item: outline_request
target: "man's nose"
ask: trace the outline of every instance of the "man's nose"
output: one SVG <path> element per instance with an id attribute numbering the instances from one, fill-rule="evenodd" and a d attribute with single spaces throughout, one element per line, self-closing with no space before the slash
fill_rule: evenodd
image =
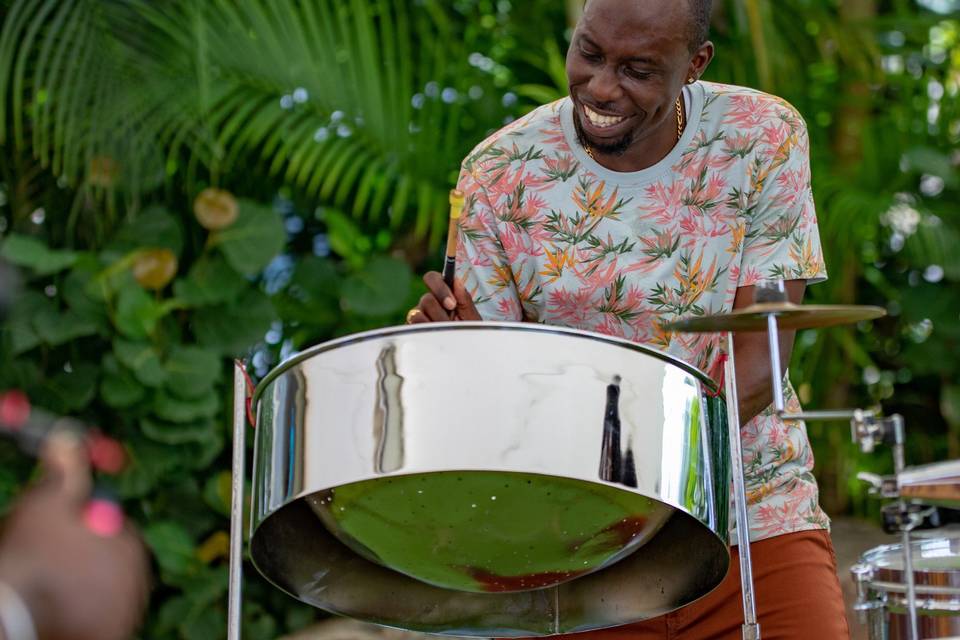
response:
<path id="1" fill-rule="evenodd" d="M 614 102 L 621 97 L 623 92 L 619 82 L 618 72 L 616 68 L 610 65 L 605 65 L 595 73 L 588 84 L 588 90 L 592 98 L 598 103 Z"/>

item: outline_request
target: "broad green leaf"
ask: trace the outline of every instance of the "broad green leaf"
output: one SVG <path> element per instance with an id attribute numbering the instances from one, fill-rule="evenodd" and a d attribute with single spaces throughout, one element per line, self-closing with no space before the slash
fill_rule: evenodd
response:
<path id="1" fill-rule="evenodd" d="M 249 200 L 239 200 L 239 218 L 230 228 L 211 234 L 211 243 L 220 249 L 228 262 L 237 272 L 248 275 L 256 275 L 275 257 L 282 251 L 287 238 L 285 229 L 279 214 L 268 207 Z"/>
<path id="2" fill-rule="evenodd" d="M 371 316 L 381 316 L 395 313 L 401 309 L 408 299 L 413 281 L 411 269 L 406 263 L 389 257 L 377 257 L 370 261 L 364 269 L 348 277 L 343 284 L 343 300 L 348 309 L 360 314 Z"/>
<path id="3" fill-rule="evenodd" d="M 231 507 L 232 491 L 232 474 L 228 471 L 222 471 L 213 476 L 208 477 L 204 486 L 203 494 L 205 502 L 219 513 L 225 516 L 229 516 Z"/>
<path id="4" fill-rule="evenodd" d="M 220 408 L 220 402 L 217 394 L 212 392 L 192 398 L 186 399 L 168 394 L 162 388 L 154 397 L 153 409 L 156 416 L 164 420 L 176 423 L 190 423 L 200 419 L 213 417 Z"/>
<path id="5" fill-rule="evenodd" d="M 109 406 L 116 408 L 127 408 L 135 405 L 145 397 L 147 391 L 134 377 L 132 373 L 122 370 L 114 373 L 109 372 L 105 374 L 100 386 L 100 392 L 103 399 Z"/>
<path id="6" fill-rule="evenodd" d="M 33 326 L 38 336 L 46 343 L 53 346 L 61 345 L 77 338 L 96 334 L 100 328 L 97 322 L 89 317 L 85 317 L 72 310 L 64 311 L 57 311 L 50 306 L 45 308 L 34 317 Z"/>
<path id="7" fill-rule="evenodd" d="M 199 344 L 205 348 L 213 349 L 223 354 L 240 355 L 262 339 L 275 318 L 275 312 L 269 298 L 260 291 L 251 289 L 244 293 L 235 304 L 200 308 L 195 314 L 193 320 L 193 329 Z"/>
<path id="8" fill-rule="evenodd" d="M 153 335 L 158 322 L 166 313 L 165 308 L 145 291 L 137 286 L 126 286 L 119 291 L 114 318 L 114 322 L 120 333 L 129 338 L 136 339 L 143 339 Z"/>
<path id="9" fill-rule="evenodd" d="M 954 384 L 947 384 L 941 390 L 941 398 L 940 405 L 942 414 L 949 424 L 955 429 L 960 428 L 960 385 Z"/>
<path id="10" fill-rule="evenodd" d="M 223 256 L 217 255 L 208 255 L 201 258 L 194 264 L 186 278 L 178 280 L 174 283 L 174 295 L 188 306 L 195 307 L 231 302 L 248 286 L 248 282 L 235 270 L 228 264 Z"/>
<path id="11" fill-rule="evenodd" d="M 37 393 L 39 403 L 59 413 L 70 413 L 80 411 L 92 401 L 96 394 L 98 379 L 98 367 L 89 363 L 79 363 L 73 366 L 71 371 L 61 371 L 51 378 Z"/>
<path id="12" fill-rule="evenodd" d="M 164 248 L 169 249 L 179 257 L 183 249 L 183 232 L 179 219 L 164 208 L 159 206 L 151 206 L 141 212 L 118 231 L 109 247 L 109 251 L 125 254 L 138 249 L 153 248 Z"/>
<path id="13" fill-rule="evenodd" d="M 164 387 L 177 396 L 185 398 L 194 398 L 210 395 L 212 388 L 222 379 L 223 361 L 216 351 L 189 346 L 175 348 L 171 351 L 164 364 L 168 376 Z"/>
<path id="14" fill-rule="evenodd" d="M 167 373 L 162 364 L 159 356 L 150 343 L 128 341 L 117 337 L 113 343 L 115 355 L 120 362 L 132 371 L 138 381 L 148 387 L 155 387 L 163 384 L 167 377 Z"/>
<path id="15" fill-rule="evenodd" d="M 169 423 L 151 419 L 145 419 L 140 422 L 141 429 L 144 435 L 157 442 L 170 445 L 178 445 L 190 443 L 203 443 L 214 439 L 216 426 L 212 420 L 203 420 L 181 424 Z"/>
<path id="16" fill-rule="evenodd" d="M 306 256 L 297 263 L 291 280 L 287 287 L 273 297 L 278 314 L 287 321 L 294 321 L 314 326 L 327 327 L 333 326 L 341 316 L 340 295 L 341 277 L 331 260 L 314 256 Z"/>
<path id="17" fill-rule="evenodd" d="M 194 555 L 195 543 L 185 529 L 177 523 L 168 521 L 162 521 L 149 524 L 143 528 L 143 538 L 152 551 L 162 571 L 169 572 L 173 574 L 182 574 L 194 571 L 199 564 Z"/>
<path id="18" fill-rule="evenodd" d="M 95 258 L 89 257 L 78 262 L 67 276 L 60 288 L 60 292 L 70 309 L 84 319 L 92 322 L 99 328 L 108 328 L 109 322 L 107 310 L 100 286 L 96 279 L 100 266 Z"/>
<path id="19" fill-rule="evenodd" d="M 72 251 L 51 249 L 39 239 L 19 234 L 9 234 L 0 246 L 0 256 L 12 264 L 32 270 L 35 274 L 41 276 L 54 274 L 72 266 L 77 260 L 80 255 Z"/>
<path id="20" fill-rule="evenodd" d="M 42 314 L 56 313 L 54 303 L 44 295 L 33 291 L 25 291 L 18 299 L 2 331 L 9 335 L 10 342 L 13 355 L 19 355 L 39 345 L 42 341 L 34 326 L 34 319 Z"/>

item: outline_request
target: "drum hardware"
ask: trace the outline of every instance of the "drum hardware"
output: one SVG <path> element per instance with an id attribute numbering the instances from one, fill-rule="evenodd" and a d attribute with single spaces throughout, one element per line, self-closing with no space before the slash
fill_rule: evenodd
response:
<path id="1" fill-rule="evenodd" d="M 896 458 L 903 467 L 903 426 L 900 417 L 878 418 L 871 412 L 858 409 L 851 410 L 788 412 L 784 396 L 779 337 L 780 329 L 790 330 L 827 327 L 877 318 L 887 313 L 880 307 L 797 305 L 790 303 L 784 280 L 767 280 L 756 284 L 754 303 L 750 306 L 730 313 L 686 318 L 666 325 L 667 330 L 700 333 L 727 332 L 727 360 L 724 373 L 726 381 L 731 450 L 738 543 L 740 551 L 741 583 L 745 624 L 741 632 L 745 640 L 759 640 L 761 636 L 756 616 L 749 539 L 741 534 L 748 517 L 743 474 L 734 357 L 734 336 L 736 332 L 767 331 L 773 405 L 775 411 L 784 420 L 850 421 L 855 440 L 863 448 L 873 448 L 877 443 L 892 440 Z"/>
<path id="2" fill-rule="evenodd" d="M 233 427 L 230 529 L 227 632 L 227 640 L 241 640 L 242 591 L 243 507 L 243 499 L 245 480 L 245 441 L 247 420 L 248 380 L 244 364 L 239 360 L 234 361 Z"/>
<path id="3" fill-rule="evenodd" d="M 742 605 L 744 613 L 744 623 L 742 627 L 742 640 L 761 640 L 761 632 L 756 612 L 749 533 L 747 502 L 742 457 L 742 447 L 734 351 L 733 332 L 727 332 L 727 359 L 725 365 L 725 379 L 728 422 L 728 436 L 730 443 L 730 451 L 736 521 L 736 534 L 738 543 L 741 584 Z"/>
<path id="4" fill-rule="evenodd" d="M 901 544 L 885 545 L 867 551 L 850 570 L 859 595 L 854 607 L 861 621 L 867 624 L 870 640 L 904 640 L 913 634 L 913 624 L 908 615 L 911 607 L 917 611 L 919 638 L 955 638 L 960 631 L 960 539 L 955 531 L 947 531 L 939 535 L 921 536 L 911 541 L 911 554 L 904 554 Z M 913 567 L 917 581 L 912 597 L 906 585 L 905 559 L 908 555 L 916 559 Z"/>

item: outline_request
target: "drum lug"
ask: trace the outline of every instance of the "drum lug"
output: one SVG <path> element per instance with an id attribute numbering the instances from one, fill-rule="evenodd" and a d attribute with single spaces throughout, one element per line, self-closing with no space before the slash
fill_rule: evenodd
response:
<path id="1" fill-rule="evenodd" d="M 857 599 L 852 609 L 857 612 L 859 621 L 865 625 L 868 621 L 868 615 L 870 612 L 883 607 L 883 602 L 870 598 L 870 583 L 874 577 L 874 568 L 866 564 L 856 564 L 849 568 L 857 590 Z"/>

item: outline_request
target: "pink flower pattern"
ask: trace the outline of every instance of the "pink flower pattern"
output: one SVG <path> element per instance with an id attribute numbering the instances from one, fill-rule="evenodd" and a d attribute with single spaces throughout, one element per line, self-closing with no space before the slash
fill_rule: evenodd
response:
<path id="1" fill-rule="evenodd" d="M 741 87 L 697 82 L 688 95 L 690 115 L 686 132 L 670 155 L 651 168 L 632 174 L 610 172 L 594 162 L 575 138 L 569 99 L 545 105 L 485 140 L 464 160 L 459 185 L 467 200 L 460 226 L 458 274 L 471 292 L 484 319 L 541 322 L 622 337 L 666 351 L 689 362 L 720 383 L 722 371 L 721 338 L 714 335 L 672 334 L 662 325 L 680 317 L 730 311 L 737 289 L 766 278 L 820 280 L 826 278 L 810 182 L 806 125 L 794 108 L 779 98 Z M 810 445 L 803 422 L 783 422 L 768 408 L 742 428 L 752 540 L 757 540 L 789 532 L 828 527 L 829 521 L 819 506 Z M 790 381 L 786 385 L 789 407 L 800 408 Z"/>

